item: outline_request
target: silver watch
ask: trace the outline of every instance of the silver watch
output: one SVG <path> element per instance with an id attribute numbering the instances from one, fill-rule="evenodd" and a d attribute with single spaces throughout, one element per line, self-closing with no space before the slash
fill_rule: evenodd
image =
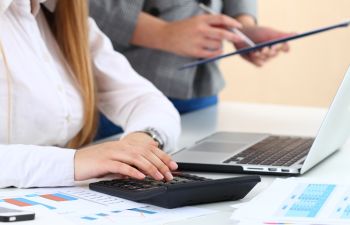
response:
<path id="1" fill-rule="evenodd" d="M 147 128 L 141 131 L 142 132 L 143 132 L 149 135 L 152 139 L 158 143 L 158 147 L 159 149 L 163 149 L 164 145 L 164 141 L 161 136 L 159 132 L 155 129 L 150 127 L 148 128 Z"/>

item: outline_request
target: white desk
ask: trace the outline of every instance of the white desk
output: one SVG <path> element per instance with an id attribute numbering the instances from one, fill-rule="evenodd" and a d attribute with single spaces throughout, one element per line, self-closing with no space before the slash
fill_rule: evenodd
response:
<path id="1" fill-rule="evenodd" d="M 251 104 L 232 103 L 224 102 L 217 106 L 185 115 L 182 119 L 183 131 L 180 141 L 179 147 L 187 146 L 204 137 L 216 131 L 231 131 L 260 132 L 291 135 L 315 135 L 320 124 L 327 110 L 320 108 L 312 108 Z M 350 145 L 347 144 L 344 149 L 331 157 L 326 161 L 305 174 L 304 177 L 313 177 L 331 179 L 335 177 L 340 180 L 349 179 L 346 169 L 350 168 L 347 164 L 350 159 Z M 208 208 L 218 210 L 218 213 L 205 216 L 184 221 L 179 221 L 171 224 L 221 224 L 235 224 L 229 218 L 234 210 L 229 206 L 235 202 L 224 202 L 220 203 L 201 205 L 197 207 Z M 246 201 L 252 198 L 267 187 L 275 177 L 262 176 L 262 182 L 243 200 Z M 198 174 L 214 178 L 220 178 L 232 176 L 237 176 L 237 174 L 228 174 L 198 173 Z"/>
<path id="2" fill-rule="evenodd" d="M 180 140 L 180 147 L 187 146 L 200 139 L 216 131 L 230 131 L 259 132 L 290 135 L 303 135 L 308 136 L 316 134 L 321 123 L 327 111 L 326 109 L 319 108 L 296 107 L 260 104 L 246 104 L 240 103 L 222 102 L 219 106 L 210 108 L 185 115 L 182 119 L 183 133 Z M 350 157 L 350 143 L 345 145 L 343 149 L 331 157 L 308 172 L 302 177 L 307 177 L 329 179 L 338 179 L 339 181 L 349 179 L 349 175 L 346 169 L 350 170 Z M 223 203 L 207 204 L 199 207 L 215 209 L 220 212 L 211 215 L 184 221 L 179 221 L 172 224 L 236 224 L 230 218 L 234 208 L 229 207 L 235 202 L 225 202 Z M 262 180 L 244 200 L 247 201 L 255 196 L 267 187 L 277 177 L 267 176 L 262 176 Z M 219 178 L 231 176 L 237 176 L 237 174 L 229 174 L 199 173 L 197 174 L 215 178 Z"/>

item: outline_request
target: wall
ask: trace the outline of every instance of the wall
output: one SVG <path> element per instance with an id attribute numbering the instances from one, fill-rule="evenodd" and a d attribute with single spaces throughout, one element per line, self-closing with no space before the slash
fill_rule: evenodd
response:
<path id="1" fill-rule="evenodd" d="M 220 66 L 227 82 L 226 88 L 221 95 L 221 99 L 233 101 L 253 102 L 296 105 L 313 106 L 328 106 L 334 95 L 346 69 L 350 62 L 350 28 L 340 29 L 299 40 L 290 43 L 291 49 L 290 53 L 281 56 L 270 62 L 262 68 L 257 68 L 237 56 L 222 60 Z M 286 31 L 301 32 L 318 27 L 340 22 L 350 17 L 350 0 L 259 0 L 259 24 L 269 26 Z M 231 45 L 225 43 L 225 51 L 233 51 Z"/>

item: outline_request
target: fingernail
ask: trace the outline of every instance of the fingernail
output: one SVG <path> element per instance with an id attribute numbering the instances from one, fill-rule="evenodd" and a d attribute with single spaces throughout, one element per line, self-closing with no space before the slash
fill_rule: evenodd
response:
<path id="1" fill-rule="evenodd" d="M 144 179 L 146 177 L 143 173 L 139 172 L 138 171 L 137 176 L 139 179 Z"/>
<path id="2" fill-rule="evenodd" d="M 165 176 L 167 180 L 172 180 L 173 179 L 173 175 L 169 172 L 167 172 L 166 171 Z"/>
<path id="3" fill-rule="evenodd" d="M 177 163 L 175 161 L 171 161 L 169 165 L 172 170 L 176 170 L 178 167 Z"/>
<path id="4" fill-rule="evenodd" d="M 162 180 L 163 178 L 164 180 L 164 177 L 158 170 L 155 175 L 156 179 Z"/>

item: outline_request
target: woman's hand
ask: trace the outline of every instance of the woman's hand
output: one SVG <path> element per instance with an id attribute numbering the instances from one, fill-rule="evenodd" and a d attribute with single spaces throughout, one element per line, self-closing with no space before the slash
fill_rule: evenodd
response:
<path id="1" fill-rule="evenodd" d="M 170 172 L 177 169 L 177 164 L 163 151 L 157 148 L 157 145 L 147 134 L 141 133 L 133 133 L 118 141 L 108 142 L 83 148 L 77 151 L 75 155 L 75 180 L 79 181 L 104 176 L 110 174 L 118 174 L 131 177 L 137 179 L 144 179 L 146 175 L 150 176 L 157 180 L 163 180 L 161 179 L 171 180 L 173 177 Z"/>
<path id="2" fill-rule="evenodd" d="M 151 15 L 147 13 L 141 12 L 139 16 L 131 42 L 132 44 L 149 48 L 156 49 L 168 52 L 187 57 L 200 58 L 206 58 L 215 56 L 222 53 L 222 44 L 223 40 L 234 42 L 241 40 L 237 35 L 229 31 L 228 28 L 242 28 L 241 24 L 236 20 L 230 17 L 223 15 L 210 15 L 204 14 L 181 20 L 169 22 Z"/>
<path id="3" fill-rule="evenodd" d="M 284 38 L 295 34 L 293 33 L 287 33 L 275 30 L 267 27 L 255 26 L 250 26 L 242 29 L 243 34 L 244 33 L 256 43 L 260 43 L 273 40 L 275 39 Z M 271 47 L 266 47 L 258 51 L 254 51 L 254 52 L 243 55 L 245 59 L 257 66 L 262 66 L 269 60 L 277 56 L 281 52 L 289 52 L 289 46 L 286 42 L 281 44 L 275 45 Z M 240 41 L 233 43 L 237 49 L 248 47 L 244 42 Z"/>
<path id="4" fill-rule="evenodd" d="M 212 15 L 202 14 L 204 15 L 195 16 L 188 19 L 168 23 L 164 28 L 162 33 L 163 39 L 163 49 L 181 56 L 199 58 L 207 58 L 216 56 L 223 53 L 222 44 L 224 40 L 233 42 L 237 42 L 241 40 L 239 36 L 229 31 L 228 28 L 242 28 L 241 24 L 233 18 L 223 15 Z"/>

